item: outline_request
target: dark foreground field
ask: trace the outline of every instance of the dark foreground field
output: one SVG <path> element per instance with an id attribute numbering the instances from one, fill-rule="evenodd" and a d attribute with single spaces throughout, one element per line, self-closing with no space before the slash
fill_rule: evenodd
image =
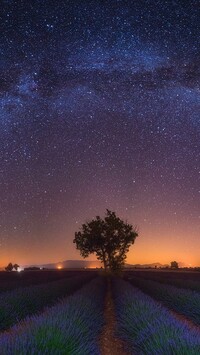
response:
<path id="1" fill-rule="evenodd" d="M 112 275 L 108 276 L 97 270 L 69 271 L 63 270 L 40 271 L 0 273 L 0 355 L 51 354 L 94 355 L 103 354 L 145 354 L 156 355 L 161 354 L 200 355 L 200 273 L 173 271 L 124 271 L 120 276 Z"/>
<path id="2" fill-rule="evenodd" d="M 81 270 L 75 270 L 71 269 L 73 270 L 44 270 L 30 271 L 12 272 L 8 272 L 4 271 L 0 272 L 0 294 L 2 290 L 3 291 L 10 290 L 16 288 L 32 285 L 48 282 L 61 279 L 64 278 L 73 277 L 79 275 L 82 271 L 85 274 L 89 272 L 93 272 L 93 270 L 87 270 L 89 271 Z"/>

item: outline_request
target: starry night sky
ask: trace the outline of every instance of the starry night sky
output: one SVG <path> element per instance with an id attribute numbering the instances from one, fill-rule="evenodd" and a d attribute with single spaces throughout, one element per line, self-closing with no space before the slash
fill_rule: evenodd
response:
<path id="1" fill-rule="evenodd" d="M 99 215 L 103 216 L 108 207 L 130 223 L 139 227 L 139 235 L 127 258 L 130 263 L 162 262 L 169 263 L 174 259 L 187 264 L 200 265 L 200 58 L 200 1 L 128 0 L 58 0 L 1 0 L 0 17 L 0 237 L 0 267 L 10 261 L 20 263 L 39 263 L 81 258 L 72 241 L 75 233 L 85 221 Z"/>

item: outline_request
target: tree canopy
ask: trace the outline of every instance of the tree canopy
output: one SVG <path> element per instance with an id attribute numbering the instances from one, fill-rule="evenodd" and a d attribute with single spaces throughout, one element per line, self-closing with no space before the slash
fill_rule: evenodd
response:
<path id="1" fill-rule="evenodd" d="M 19 267 L 19 265 L 15 263 L 16 264 L 9 263 L 5 268 L 5 270 L 10 272 L 14 269 L 17 271 Z"/>
<path id="2" fill-rule="evenodd" d="M 10 263 L 5 267 L 5 270 L 10 272 L 11 271 L 13 270 L 13 265 L 14 264 Z"/>
<path id="3" fill-rule="evenodd" d="M 121 268 L 124 264 L 126 257 L 127 252 L 128 252 L 131 245 L 134 244 L 135 240 L 138 235 L 136 228 L 124 221 L 117 217 L 115 213 L 107 209 L 105 218 L 103 219 L 98 216 L 90 221 L 82 224 L 81 230 L 75 233 L 75 239 L 72 241 L 76 244 L 76 248 L 80 251 L 81 256 L 85 258 L 92 254 L 96 254 L 97 258 L 102 261 L 105 269 L 109 269 L 114 270 Z"/>
<path id="4" fill-rule="evenodd" d="M 177 262 L 176 261 L 172 261 L 171 264 L 171 268 L 178 269 L 178 267 L 179 267 Z"/>

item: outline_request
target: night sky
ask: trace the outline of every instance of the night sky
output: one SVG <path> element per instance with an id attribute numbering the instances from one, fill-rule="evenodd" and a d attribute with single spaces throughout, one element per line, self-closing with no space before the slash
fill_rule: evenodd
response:
<path id="1" fill-rule="evenodd" d="M 139 227 L 139 235 L 127 258 L 128 263 L 141 263 L 154 262 L 169 263 L 173 260 L 190 265 L 200 265 L 200 65 L 200 1 L 128 0 L 64 0 L 1 0 L 0 15 L 0 236 L 0 267 L 10 262 L 21 264 L 53 262 L 81 258 L 72 241 L 81 224 L 97 215 L 104 216 L 106 208 L 116 212 L 120 217 Z"/>

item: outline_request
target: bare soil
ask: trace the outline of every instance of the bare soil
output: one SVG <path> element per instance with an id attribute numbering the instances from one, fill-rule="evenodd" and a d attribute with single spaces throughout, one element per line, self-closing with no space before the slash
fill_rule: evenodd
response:
<path id="1" fill-rule="evenodd" d="M 110 280 L 108 280 L 107 289 L 107 293 L 105 303 L 105 309 L 104 313 L 105 325 L 101 334 L 100 341 L 100 346 L 101 354 L 104 355 L 129 355 L 129 353 L 125 348 L 125 344 L 123 341 L 116 337 L 115 333 L 116 329 L 116 320 L 114 306 L 112 298 L 110 282 Z"/>

